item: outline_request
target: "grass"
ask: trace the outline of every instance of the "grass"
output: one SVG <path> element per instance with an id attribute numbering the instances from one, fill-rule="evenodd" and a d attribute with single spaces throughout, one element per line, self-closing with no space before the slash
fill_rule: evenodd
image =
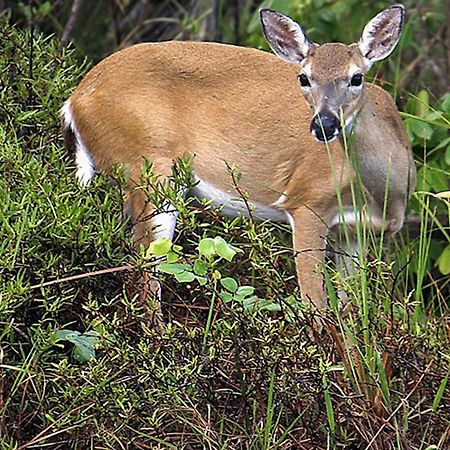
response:
<path id="1" fill-rule="evenodd" d="M 181 262 L 194 265 L 200 257 L 197 248 L 203 238 L 220 236 L 242 251 L 229 260 L 220 256 L 207 261 L 208 284 L 178 283 L 171 274 L 160 274 L 164 292 L 163 307 L 164 329 L 154 328 L 146 305 L 128 294 L 125 286 L 133 271 L 104 272 L 97 276 L 85 274 L 126 266 L 145 268 L 150 259 L 133 252 L 129 227 L 123 218 L 120 189 L 104 177 L 97 177 L 89 190 L 76 186 L 73 163 L 64 151 L 59 132 L 58 110 L 87 67 L 76 64 L 72 52 L 59 49 L 56 41 L 16 30 L 2 23 L 0 33 L 4 45 L 0 60 L 2 79 L 0 95 L 0 194 L 2 207 L 0 213 L 0 437 L 1 449 L 51 448 L 55 449 L 116 448 L 157 449 L 417 449 L 448 448 L 450 427 L 449 372 L 448 282 L 429 261 L 437 240 L 448 244 L 448 227 L 440 218 L 446 199 L 436 199 L 425 188 L 412 199 L 421 218 L 419 229 L 390 240 L 385 238 L 382 246 L 360 230 L 360 238 L 369 242 L 367 257 L 358 259 L 359 272 L 343 280 L 330 266 L 325 269 L 331 308 L 324 316 L 325 333 L 314 333 L 312 314 L 299 302 L 287 227 L 243 219 L 225 220 L 207 206 L 181 205 L 178 245 L 182 246 Z M 252 286 L 259 301 L 252 309 L 235 295 L 233 282 L 225 283 L 234 296 L 231 301 L 223 300 L 223 278 L 233 278 L 239 286 Z M 336 292 L 345 289 L 350 301 L 346 316 L 338 312 Z M 87 275 L 79 279 L 36 288 L 43 283 L 76 275 Z"/>

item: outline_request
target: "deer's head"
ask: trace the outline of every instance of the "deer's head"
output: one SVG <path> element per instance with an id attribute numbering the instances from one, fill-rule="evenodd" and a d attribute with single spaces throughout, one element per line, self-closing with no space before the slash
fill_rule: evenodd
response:
<path id="1" fill-rule="evenodd" d="M 288 62 L 299 64 L 301 68 L 298 77 L 301 90 L 313 114 L 310 130 L 317 140 L 324 142 L 333 140 L 341 132 L 342 124 L 349 126 L 362 105 L 364 89 L 364 77 L 374 62 L 386 58 L 394 49 L 399 40 L 404 17 L 404 8 L 400 5 L 394 5 L 375 16 L 365 27 L 359 42 L 348 45 L 333 43 L 318 45 L 309 40 L 301 26 L 290 18 L 277 12 L 264 8 L 260 12 L 264 33 L 269 44 L 276 55 Z"/>

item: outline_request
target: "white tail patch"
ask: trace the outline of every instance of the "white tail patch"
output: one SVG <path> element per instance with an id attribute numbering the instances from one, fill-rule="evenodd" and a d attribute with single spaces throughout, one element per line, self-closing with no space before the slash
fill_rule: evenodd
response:
<path id="1" fill-rule="evenodd" d="M 92 158 L 89 152 L 82 142 L 78 141 L 77 143 L 76 156 L 75 158 L 78 169 L 77 168 L 76 176 L 80 185 L 85 186 L 89 186 L 92 178 L 95 174 L 94 164 L 93 163 Z"/>
<path id="2" fill-rule="evenodd" d="M 76 177 L 81 186 L 89 186 L 92 178 L 95 174 L 95 166 L 91 154 L 83 141 L 77 128 L 71 111 L 70 100 L 67 100 L 61 109 L 61 116 L 63 119 L 65 128 L 69 128 L 74 133 L 76 141 L 76 150 L 75 159 L 77 167 Z"/>

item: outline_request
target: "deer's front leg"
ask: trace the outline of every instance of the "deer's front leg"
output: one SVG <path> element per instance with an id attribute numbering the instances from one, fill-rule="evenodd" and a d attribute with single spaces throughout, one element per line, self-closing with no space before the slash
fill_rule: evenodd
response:
<path id="1" fill-rule="evenodd" d="M 303 300 L 318 309 L 326 308 L 326 296 L 323 283 L 323 277 L 320 271 L 320 266 L 324 259 L 325 254 L 327 227 L 319 215 L 307 207 L 303 206 L 291 213 L 291 224 L 293 232 L 293 246 L 296 264 L 297 274 Z"/>

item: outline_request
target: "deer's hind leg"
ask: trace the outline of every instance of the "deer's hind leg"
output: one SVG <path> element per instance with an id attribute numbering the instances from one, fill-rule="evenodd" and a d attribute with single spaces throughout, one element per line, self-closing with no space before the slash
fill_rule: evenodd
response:
<path id="1" fill-rule="evenodd" d="M 161 238 L 173 239 L 178 215 L 178 210 L 170 201 L 163 199 L 158 206 L 151 201 L 152 186 L 144 181 L 140 184 L 129 181 L 126 192 L 126 210 L 131 217 L 134 228 L 134 241 L 136 250 L 140 251 L 141 246 L 147 249 L 151 242 Z M 153 300 L 156 304 L 154 316 L 159 322 L 161 318 L 160 302 L 161 300 L 161 289 L 160 284 L 154 275 L 147 271 L 134 274 L 127 290 L 130 296 L 134 296 L 138 295 L 140 302 L 144 305 Z M 172 161 L 171 161 L 162 166 L 153 166 L 154 173 L 158 176 L 158 183 L 164 183 L 168 178 L 172 171 Z"/>
<path id="2" fill-rule="evenodd" d="M 136 188 L 127 194 L 126 203 L 126 208 L 132 218 L 134 229 L 134 242 L 137 251 L 142 246 L 146 248 L 154 241 L 161 238 L 166 238 L 172 240 L 175 232 L 176 223 L 178 215 L 178 209 L 168 201 L 163 201 L 161 205 L 157 207 L 152 203 L 143 189 Z"/>

